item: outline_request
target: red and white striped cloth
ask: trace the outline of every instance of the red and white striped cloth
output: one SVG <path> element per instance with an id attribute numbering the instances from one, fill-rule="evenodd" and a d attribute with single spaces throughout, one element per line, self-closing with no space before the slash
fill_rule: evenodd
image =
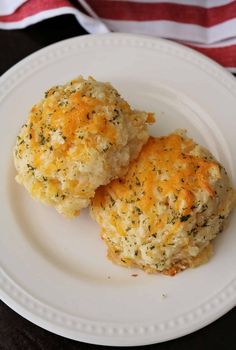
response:
<path id="1" fill-rule="evenodd" d="M 82 26 L 90 33 L 124 32 L 144 34 L 172 39 L 192 47 L 210 57 L 231 71 L 236 73 L 236 1 L 222 0 L 167 0 L 163 1 L 145 0 L 38 0 L 0 0 L 0 29 L 14 29 L 23 28 L 45 19 L 64 14 L 74 14 Z"/>

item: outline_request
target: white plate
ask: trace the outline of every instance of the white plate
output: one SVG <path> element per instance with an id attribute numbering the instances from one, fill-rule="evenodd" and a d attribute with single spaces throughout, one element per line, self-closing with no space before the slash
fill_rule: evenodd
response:
<path id="1" fill-rule="evenodd" d="M 168 41 L 121 34 L 109 34 L 100 36 L 86 36 L 63 41 L 35 53 L 16 65 L 1 78 L 0 89 L 2 95 L 0 109 L 1 120 L 0 143 L 1 188 L 0 287 L 2 300 L 23 316 L 44 328 L 61 335 L 85 342 L 109 345 L 140 345 L 164 341 L 184 335 L 205 326 L 226 312 L 236 304 L 236 217 L 232 216 L 228 228 L 215 241 L 215 254 L 209 263 L 195 269 L 190 269 L 173 277 L 158 275 L 148 275 L 139 271 L 115 266 L 105 258 L 105 247 L 98 235 L 99 228 L 90 218 L 86 210 L 75 220 L 65 220 L 51 208 L 46 207 L 32 200 L 23 188 L 15 183 L 12 156 L 12 149 L 20 126 L 24 121 L 32 104 L 40 99 L 44 91 L 53 85 L 66 82 L 80 74 L 86 76 L 91 75 L 98 80 L 110 81 L 134 107 L 156 112 L 158 123 L 151 128 L 152 134 L 163 135 L 177 128 L 187 128 L 194 139 L 207 146 L 226 167 L 235 181 L 235 166 L 233 158 L 236 147 L 236 81 L 221 67 L 191 50 Z M 138 277 L 133 277 L 132 273 L 138 273 Z"/>

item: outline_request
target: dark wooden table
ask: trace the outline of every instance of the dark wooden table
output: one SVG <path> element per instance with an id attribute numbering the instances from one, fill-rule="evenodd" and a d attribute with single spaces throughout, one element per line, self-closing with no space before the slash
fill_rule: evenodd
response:
<path id="1" fill-rule="evenodd" d="M 79 25 L 73 16 L 67 15 L 47 20 L 23 30 L 18 30 L 6 31 L 0 30 L 0 74 L 3 74 L 10 67 L 29 54 L 39 49 L 57 41 L 87 33 Z M 87 349 L 96 349 L 98 346 L 73 341 L 53 334 L 33 324 L 17 314 L 0 301 L 0 350 L 58 350 Z M 236 307 L 224 316 L 210 325 L 190 335 L 171 341 L 159 344 L 152 345 L 145 347 L 160 350 L 194 350 L 215 349 L 232 350 L 236 349 Z"/>

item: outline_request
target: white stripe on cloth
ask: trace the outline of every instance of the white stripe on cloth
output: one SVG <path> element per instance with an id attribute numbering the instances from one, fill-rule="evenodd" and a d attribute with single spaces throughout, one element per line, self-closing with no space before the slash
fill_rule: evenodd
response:
<path id="1" fill-rule="evenodd" d="M 146 3 L 144 2 L 151 3 L 169 3 L 182 5 L 197 6 L 205 8 L 208 8 L 217 7 L 229 4 L 233 2 L 232 0 L 147 0 L 149 1 L 141 0 L 109 0 L 112 1 L 120 1 L 127 2 Z"/>
<path id="2" fill-rule="evenodd" d="M 235 74 L 236 74 L 236 68 L 232 67 L 227 67 L 227 70 L 232 73 Z"/>
<path id="3" fill-rule="evenodd" d="M 211 27 L 207 28 L 192 24 L 179 23 L 170 21 L 163 20 L 157 21 L 129 21 L 111 20 L 103 19 L 103 21 L 108 27 L 112 31 L 133 33 L 150 35 L 162 37 L 179 40 L 184 40 L 198 43 L 209 44 L 236 36 L 236 18 L 229 20 Z"/>
<path id="4" fill-rule="evenodd" d="M 217 42 L 218 43 L 207 44 L 195 43 L 188 41 L 183 41 L 183 44 L 190 45 L 194 45 L 194 47 L 207 48 L 219 48 L 234 45 L 236 45 L 236 35 L 235 37 L 225 40 Z"/>
<path id="5" fill-rule="evenodd" d="M 67 14 L 71 14 L 75 15 L 78 21 L 88 32 L 100 34 L 109 32 L 108 30 L 101 21 L 93 18 L 82 13 L 76 9 L 71 7 L 61 7 L 57 9 L 46 10 L 25 18 L 23 20 L 11 22 L 0 22 L 0 29 L 20 29 L 25 28 L 30 25 L 37 23 L 48 18 L 51 18 L 60 15 Z"/>
<path id="6" fill-rule="evenodd" d="M 0 0 L 0 15 L 3 16 L 9 15 L 15 12 L 15 10 L 19 7 L 28 0 Z"/>
<path id="7" fill-rule="evenodd" d="M 101 31 L 103 28 L 103 33 L 105 33 L 110 32 L 110 31 L 106 25 L 102 21 L 99 17 L 93 10 L 90 5 L 89 6 L 85 0 L 78 0 L 81 5 L 89 15 L 100 23 L 101 29 L 100 27 Z M 92 29 L 90 25 L 89 26 L 90 29 L 87 29 L 87 26 L 85 26 L 82 24 L 81 24 L 85 29 L 91 33 L 97 33 L 90 30 Z"/>

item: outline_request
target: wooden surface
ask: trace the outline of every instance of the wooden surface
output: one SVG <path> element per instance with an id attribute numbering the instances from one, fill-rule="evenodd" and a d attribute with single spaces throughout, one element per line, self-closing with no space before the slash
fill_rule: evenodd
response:
<path id="1" fill-rule="evenodd" d="M 59 17 L 47 20 L 23 30 L 18 30 L 6 31 L 0 30 L 0 75 L 17 62 L 31 53 L 52 43 L 75 36 L 81 35 L 86 33 L 79 25 L 73 16 L 59 16 Z M 103 347 L 73 341 L 53 334 L 33 324 L 17 314 L 2 302 L 0 302 L 0 350 L 63 350 L 86 349 L 95 349 Z M 236 307 L 224 316 L 210 325 L 190 335 L 168 342 L 142 347 L 145 348 L 163 350 L 196 350 L 215 349 L 232 350 L 236 349 Z"/>

